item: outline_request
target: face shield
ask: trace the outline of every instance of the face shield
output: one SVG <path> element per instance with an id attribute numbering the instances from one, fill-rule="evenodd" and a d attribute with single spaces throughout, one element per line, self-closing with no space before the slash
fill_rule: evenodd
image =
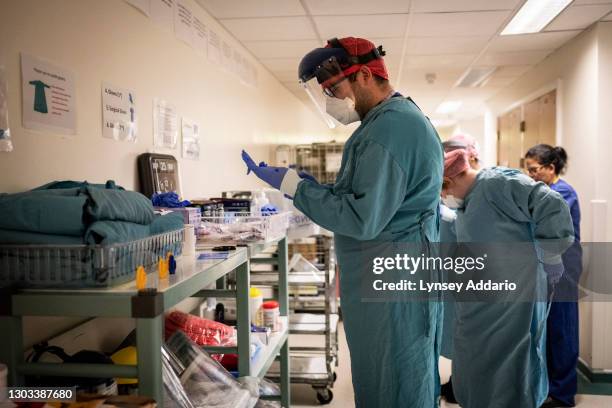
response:
<path id="1" fill-rule="evenodd" d="M 316 108 L 330 128 L 334 128 L 338 121 L 344 125 L 360 120 L 354 108 L 355 97 L 349 82 L 349 78 L 345 74 L 336 57 L 330 57 L 317 66 L 309 79 L 304 78 L 300 80 L 300 84 L 305 90 L 310 99 L 314 104 Z"/>

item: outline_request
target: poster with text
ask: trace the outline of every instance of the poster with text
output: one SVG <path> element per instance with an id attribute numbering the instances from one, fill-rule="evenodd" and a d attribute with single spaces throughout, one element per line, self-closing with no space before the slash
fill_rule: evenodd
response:
<path id="1" fill-rule="evenodd" d="M 207 56 L 208 44 L 209 41 L 208 36 L 208 31 L 206 26 L 202 20 L 195 15 L 193 15 L 193 27 L 192 46 L 197 53 L 205 57 Z"/>
<path id="2" fill-rule="evenodd" d="M 116 87 L 107 83 L 102 83 L 102 89 L 103 133 L 104 138 L 110 138 L 115 140 L 136 142 L 137 138 L 137 120 L 135 98 L 134 92 L 130 90 Z"/>
<path id="3" fill-rule="evenodd" d="M 174 19 L 174 28 L 176 37 L 191 46 L 193 39 L 193 14 L 191 9 L 185 0 L 175 0 Z"/>
<path id="4" fill-rule="evenodd" d="M 220 66 L 222 62 L 222 50 L 221 39 L 217 32 L 210 29 L 208 35 L 209 33 L 208 54 L 208 59 L 213 65 Z"/>
<path id="5" fill-rule="evenodd" d="M 153 22 L 159 27 L 167 31 L 172 32 L 174 29 L 174 6 L 175 8 L 174 0 L 150 0 L 150 17 Z"/>
<path id="6" fill-rule="evenodd" d="M 199 160 L 200 151 L 199 138 L 199 131 L 200 127 L 198 123 L 184 117 L 182 119 L 182 157 L 185 158 L 195 160 Z"/>
<path id="7" fill-rule="evenodd" d="M 160 147 L 173 149 L 177 146 L 178 132 L 178 114 L 175 106 L 159 98 L 154 98 L 153 104 L 154 138 L 154 145 Z"/>
<path id="8" fill-rule="evenodd" d="M 50 131 L 62 134 L 72 135 L 76 134 L 76 111 L 74 74 L 69 70 L 32 56 L 21 53 L 22 84 L 22 121 L 25 128 L 44 131 Z"/>

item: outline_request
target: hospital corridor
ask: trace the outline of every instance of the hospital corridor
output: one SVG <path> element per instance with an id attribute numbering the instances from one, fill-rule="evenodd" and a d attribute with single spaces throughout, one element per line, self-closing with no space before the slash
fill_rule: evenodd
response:
<path id="1" fill-rule="evenodd" d="M 612 408 L 612 0 L 0 0 L 0 408 L 453 408 Z"/>

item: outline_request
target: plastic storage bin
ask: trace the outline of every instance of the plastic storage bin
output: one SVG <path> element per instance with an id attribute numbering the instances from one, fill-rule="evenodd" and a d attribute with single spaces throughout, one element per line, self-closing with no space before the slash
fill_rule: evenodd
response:
<path id="1" fill-rule="evenodd" d="M 136 268 L 140 265 L 147 267 L 155 265 L 160 257 L 165 257 L 169 251 L 178 256 L 181 252 L 184 230 L 181 229 L 130 242 L 110 245 L 0 245 L 0 286 L 13 285 L 32 288 L 67 288 L 107 287 L 127 282 L 135 278 Z"/>
<path id="2" fill-rule="evenodd" d="M 199 242 L 244 244 L 254 242 L 271 242 L 285 236 L 289 225 L 290 212 L 282 212 L 277 214 L 260 216 L 254 216 L 249 213 L 227 213 L 222 217 L 203 217 L 201 225 L 197 232 Z"/>

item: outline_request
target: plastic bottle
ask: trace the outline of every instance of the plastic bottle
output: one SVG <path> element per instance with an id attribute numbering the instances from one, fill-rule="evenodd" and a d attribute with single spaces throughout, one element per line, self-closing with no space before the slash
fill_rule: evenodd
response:
<path id="1" fill-rule="evenodd" d="M 253 286 L 250 290 L 250 299 L 251 323 L 256 326 L 263 327 L 263 295 L 260 289 Z"/>
<path id="2" fill-rule="evenodd" d="M 252 216 L 261 216 L 261 208 L 270 203 L 263 191 L 257 191 L 253 193 L 251 201 L 251 206 L 250 210 Z"/>
<path id="3" fill-rule="evenodd" d="M 216 298 L 207 298 L 206 304 L 203 303 L 200 308 L 200 316 L 206 319 L 215 321 L 215 315 L 217 303 Z"/>
<path id="4" fill-rule="evenodd" d="M 268 328 L 274 332 L 279 331 L 280 327 L 280 314 L 279 303 L 276 301 L 267 301 L 262 304 L 264 315 L 264 326 Z"/>

